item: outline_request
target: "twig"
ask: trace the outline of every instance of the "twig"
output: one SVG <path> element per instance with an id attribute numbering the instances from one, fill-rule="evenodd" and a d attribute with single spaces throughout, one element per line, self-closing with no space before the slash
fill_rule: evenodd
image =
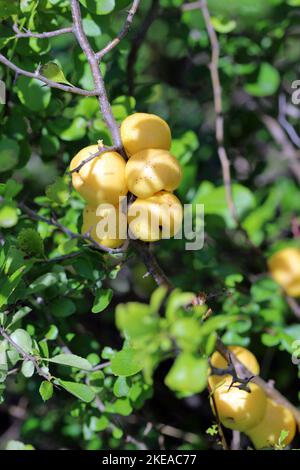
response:
<path id="1" fill-rule="evenodd" d="M 221 421 L 219 415 L 218 410 L 215 399 L 214 394 L 208 382 L 208 390 L 212 401 L 213 409 L 216 418 L 218 429 L 218 431 L 222 445 L 223 449 L 226 450 L 230 450 L 225 437 Z"/>
<path id="2" fill-rule="evenodd" d="M 74 28 L 74 33 L 80 46 L 86 57 L 90 66 L 99 102 L 99 103 L 103 118 L 107 126 L 111 133 L 114 144 L 121 153 L 125 156 L 117 123 L 113 115 L 112 110 L 107 95 L 103 78 L 96 55 L 91 46 L 83 29 L 81 13 L 78 0 L 70 0 L 71 9 Z"/>
<path id="3" fill-rule="evenodd" d="M 112 151 L 116 150 L 116 147 L 112 146 L 110 147 L 103 147 L 99 148 L 98 152 L 94 153 L 95 154 L 90 154 L 90 156 L 83 160 L 82 161 L 78 166 L 69 172 L 70 174 L 74 173 L 78 173 L 84 165 L 91 161 L 102 154 L 103 153 L 108 151 Z"/>
<path id="4" fill-rule="evenodd" d="M 146 36 L 149 29 L 157 14 L 159 7 L 159 0 L 152 0 L 150 7 L 144 18 L 144 19 L 140 25 L 139 29 L 133 38 L 132 43 L 131 49 L 128 56 L 127 65 L 127 73 L 128 89 L 129 95 L 134 96 L 134 66 L 136 62 L 138 53 L 142 43 Z"/>
<path id="5" fill-rule="evenodd" d="M 278 120 L 280 124 L 281 125 L 288 135 L 290 139 L 295 146 L 300 149 L 300 138 L 291 123 L 287 120 L 286 115 L 286 109 L 287 105 L 285 96 L 282 92 L 279 96 L 279 107 Z"/>
<path id="6" fill-rule="evenodd" d="M 124 247 L 117 248 L 113 249 L 114 248 L 109 248 L 98 243 L 88 234 L 82 234 L 76 233 L 72 231 L 63 225 L 53 218 L 49 219 L 37 213 L 28 207 L 28 206 L 21 202 L 18 205 L 21 210 L 27 214 L 30 218 L 34 220 L 43 222 L 47 224 L 56 227 L 60 231 L 66 234 L 69 238 L 74 239 L 79 239 L 84 240 L 90 242 L 93 246 L 99 250 L 112 254 L 120 253 L 124 252 Z M 0 201 L 2 199 L 0 196 Z"/>
<path id="7" fill-rule="evenodd" d="M 231 215 L 235 222 L 238 223 L 238 218 L 233 198 L 231 183 L 230 162 L 224 144 L 224 122 L 222 102 L 222 89 L 218 70 L 220 49 L 217 35 L 213 27 L 206 0 L 202 0 L 201 2 L 194 2 L 194 8 L 199 8 L 202 12 L 206 27 L 211 47 L 211 61 L 209 67 L 213 89 L 214 103 L 216 117 L 215 128 L 216 138 L 218 149 L 218 153 L 221 165 L 227 203 Z M 187 4 L 190 10 L 192 4 Z"/>
<path id="8" fill-rule="evenodd" d="M 115 38 L 110 42 L 101 50 L 95 54 L 97 59 L 101 61 L 102 58 L 115 47 L 119 44 L 121 40 L 125 37 L 129 30 L 132 24 L 133 20 L 133 18 L 138 8 L 140 1 L 141 0 L 134 0 L 130 9 L 124 25 L 120 32 L 118 34 L 116 38 Z"/>
<path id="9" fill-rule="evenodd" d="M 278 121 L 269 115 L 264 114 L 261 115 L 261 119 L 264 124 L 277 144 L 281 147 L 282 151 L 282 155 L 287 159 L 290 169 L 299 185 L 300 183 L 300 169 L 299 152 L 297 152 L 292 144 L 288 139 L 286 135 Z"/>
<path id="10" fill-rule="evenodd" d="M 32 32 L 28 30 L 25 30 L 25 32 L 23 32 L 19 29 L 17 24 L 16 23 L 13 25 L 13 29 L 16 34 L 16 38 L 45 38 L 49 38 L 54 37 L 73 32 L 73 28 L 72 26 L 59 29 L 47 32 L 37 33 Z"/>
<path id="11" fill-rule="evenodd" d="M 25 351 L 16 343 L 15 342 L 5 330 L 4 328 L 0 326 L 0 335 L 6 339 L 16 350 L 23 358 L 25 360 L 33 363 L 37 373 L 48 381 L 51 380 L 51 375 L 43 370 L 40 366 L 39 367 L 38 361 L 35 356 L 29 354 Z"/>
<path id="12" fill-rule="evenodd" d="M 299 319 L 300 319 L 300 306 L 295 299 L 289 296 L 286 296 L 286 300 L 288 304 L 295 316 Z"/>
<path id="13" fill-rule="evenodd" d="M 59 89 L 63 91 L 84 96 L 97 96 L 99 91 L 93 90 L 89 91 L 75 86 L 70 86 L 55 82 L 46 78 L 38 72 L 30 72 L 19 67 L 6 58 L 3 54 L 0 54 L 0 63 L 2 63 L 9 68 L 15 72 L 19 75 L 23 75 L 27 77 L 39 80 L 46 84 L 50 87 Z"/>
<path id="14" fill-rule="evenodd" d="M 133 247 L 139 254 L 147 268 L 149 272 L 157 284 L 161 285 L 166 287 L 169 292 L 174 288 L 172 284 L 162 269 L 159 265 L 155 257 L 151 252 L 148 247 L 145 243 L 138 240 L 131 240 L 131 244 Z"/>

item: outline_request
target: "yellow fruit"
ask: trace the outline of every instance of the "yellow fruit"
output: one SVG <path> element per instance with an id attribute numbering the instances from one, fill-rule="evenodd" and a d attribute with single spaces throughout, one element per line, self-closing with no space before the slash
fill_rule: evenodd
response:
<path id="1" fill-rule="evenodd" d="M 270 272 L 272 276 L 277 283 L 283 287 L 287 294 L 293 297 L 300 297 L 300 249 L 292 247 L 280 250 L 276 253 L 269 259 L 268 264 Z"/>
<path id="2" fill-rule="evenodd" d="M 99 208 L 88 205 L 84 208 L 83 217 L 82 234 L 89 233 L 94 240 L 98 243 L 109 248 L 116 248 L 121 246 L 124 242 L 124 237 L 126 237 L 126 215 L 121 216 L 122 223 L 120 231 L 119 228 L 120 217 L 119 212 L 119 207 L 108 204 L 104 204 L 97 207 Z M 100 221 L 103 223 L 99 225 Z M 121 240 L 119 236 L 123 237 Z"/>
<path id="3" fill-rule="evenodd" d="M 160 117 L 153 114 L 141 113 L 136 113 L 129 116 L 122 122 L 120 131 L 122 142 L 128 156 L 130 156 L 140 151 L 148 148 L 152 148 L 169 150 L 171 145 L 171 133 L 168 124 L 162 119 Z"/>
<path id="4" fill-rule="evenodd" d="M 134 237 L 144 241 L 156 241 L 162 238 L 169 238 L 178 232 L 181 226 L 183 217 L 183 209 L 179 199 L 173 194 L 165 191 L 161 191 L 146 199 L 137 198 L 129 208 L 128 213 L 128 221 L 130 231 Z"/>
<path id="5" fill-rule="evenodd" d="M 126 165 L 125 175 L 128 188 L 133 194 L 140 198 L 147 198 L 162 190 L 173 191 L 179 186 L 182 175 L 180 164 L 175 157 L 171 155 L 169 151 L 160 149 L 150 149 L 143 150 L 133 155 L 128 161 Z"/>
<path id="6" fill-rule="evenodd" d="M 117 152 L 107 151 L 86 164 L 77 172 L 72 173 L 72 182 L 74 187 L 88 203 L 95 206 L 103 202 L 111 203 L 115 205 L 119 204 L 119 197 L 126 195 L 128 191 L 125 178 L 125 161 Z M 99 149 L 97 145 L 91 145 L 81 150 L 72 160 L 70 164 L 70 171 L 79 166 L 81 162 L 92 154 L 95 154 Z"/>
<path id="7" fill-rule="evenodd" d="M 273 446 L 278 442 L 282 430 L 288 431 L 288 435 L 284 440 L 284 444 L 287 445 L 293 440 L 296 432 L 296 424 L 295 419 L 290 410 L 268 398 L 267 403 L 266 412 L 261 422 L 255 427 L 248 429 L 246 433 L 253 443 L 254 447 L 257 449 Z"/>
<path id="8" fill-rule="evenodd" d="M 229 346 L 228 349 L 235 354 L 235 355 L 244 365 L 246 367 L 250 370 L 253 375 L 259 375 L 260 369 L 258 362 L 256 358 L 251 351 L 247 349 L 240 346 Z M 217 368 L 225 369 L 229 366 L 226 361 L 220 353 L 216 351 L 213 354 L 211 358 L 211 365 Z M 222 382 L 226 378 L 228 378 L 228 375 L 221 376 L 215 375 L 211 375 L 208 380 L 211 388 L 214 388 L 218 383 Z"/>
<path id="9" fill-rule="evenodd" d="M 225 427 L 235 430 L 244 431 L 257 425 L 262 420 L 266 410 L 267 399 L 263 390 L 257 385 L 251 382 L 248 385 L 251 391 L 249 392 L 233 387 L 229 389 L 231 378 L 226 378 L 222 384 L 218 385 L 213 393 L 220 420 Z"/>

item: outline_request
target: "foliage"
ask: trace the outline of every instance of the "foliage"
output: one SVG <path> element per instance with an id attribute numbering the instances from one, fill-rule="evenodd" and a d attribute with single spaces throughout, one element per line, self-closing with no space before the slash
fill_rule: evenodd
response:
<path id="1" fill-rule="evenodd" d="M 277 120 L 279 95 L 289 95 L 291 81 L 297 78 L 299 51 L 298 30 L 299 2 L 294 0 L 208 1 L 221 52 L 219 64 L 225 115 L 225 141 L 232 165 L 232 191 L 240 224 L 239 228 L 228 209 L 215 138 L 213 97 L 209 71 L 210 44 L 200 10 L 181 11 L 182 0 L 145 1 L 141 2 L 130 32 L 102 62 L 101 67 L 114 115 L 118 123 L 135 110 L 156 113 L 167 120 L 172 130 L 172 151 L 183 167 L 183 179 L 178 194 L 183 203 L 204 204 L 206 238 L 203 250 L 185 251 L 183 240 L 165 240 L 154 245 L 157 257 L 176 288 L 169 296 L 162 287 L 156 288 L 136 252 L 130 247 L 126 253 L 109 255 L 96 250 L 84 240 L 69 235 L 79 231 L 83 201 L 70 187 L 69 162 L 79 149 L 103 139 L 105 146 L 113 143 L 94 96 L 81 96 L 48 87 L 40 81 L 15 74 L 1 64 L 0 77 L 6 84 L 7 104 L 0 104 L 1 131 L 0 146 L 0 400 L 6 418 L 0 424 L 2 434 L 14 423 L 8 412 L 12 403 L 25 408 L 18 441 L 0 442 L 1 447 L 24 450 L 54 448 L 113 449 L 138 449 L 140 440 L 149 448 L 157 448 L 162 422 L 182 431 L 179 438 L 166 437 L 166 448 L 217 449 L 215 418 L 208 411 L 207 382 L 208 357 L 214 350 L 218 333 L 225 344 L 247 345 L 262 360 L 264 378 L 272 378 L 283 394 L 297 406 L 299 367 L 291 362 L 295 342 L 300 336 L 300 325 L 282 290 L 269 276 L 264 260 L 277 249 L 288 245 L 299 246 L 300 189 L 286 141 L 276 140 L 263 121 L 266 114 Z M 52 30 L 70 25 L 69 1 L 61 0 L 0 2 L 0 52 L 22 68 L 33 72 L 39 68 L 41 74 L 57 83 L 93 89 L 92 75 L 85 56 L 70 34 L 49 38 L 17 38 L 11 25 L 37 32 Z M 117 35 L 124 23 L 130 2 L 126 0 L 80 1 L 84 28 L 93 49 L 98 51 Z M 299 108 L 290 104 L 290 122 L 299 131 Z M 190 305 L 198 291 L 205 291 L 207 305 Z M 40 215 L 35 221 L 21 208 L 24 201 Z M 148 31 L 142 30 L 152 4 L 155 14 Z M 43 218 L 62 224 L 68 231 L 47 223 Z M 144 432 L 148 421 L 154 424 L 149 434 Z M 186 443 L 184 430 L 194 437 Z M 277 447 L 283 448 L 284 434 Z M 13 342 L 9 342 L 2 332 L 7 333 Z M 134 443 L 127 437 L 134 434 Z"/>

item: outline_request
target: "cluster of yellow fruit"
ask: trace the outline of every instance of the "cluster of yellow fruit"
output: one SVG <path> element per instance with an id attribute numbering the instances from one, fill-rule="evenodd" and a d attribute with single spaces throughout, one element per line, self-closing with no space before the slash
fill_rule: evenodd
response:
<path id="1" fill-rule="evenodd" d="M 278 284 L 281 285 L 287 294 L 292 297 L 300 297 L 300 249 L 293 247 L 289 247 L 281 250 L 277 252 L 269 259 L 268 263 L 271 275 Z"/>
<path id="2" fill-rule="evenodd" d="M 282 430 L 289 432 L 283 443 L 287 445 L 293 440 L 296 430 L 296 424 L 295 419 L 290 410 L 279 404 L 266 396 L 264 391 L 256 384 L 250 381 L 248 385 L 251 392 L 234 387 L 229 388 L 233 377 L 230 374 L 222 376 L 218 375 L 210 375 L 208 381 L 214 397 L 214 401 L 218 412 L 221 423 L 227 428 L 244 432 L 251 440 L 256 449 L 260 449 L 277 445 Z M 239 346 L 230 346 L 229 349 L 245 367 L 249 369 L 253 375 L 258 375 L 260 371 L 260 367 L 256 358 L 249 350 Z M 211 365 L 216 368 L 224 369 L 228 366 L 226 360 L 216 351 L 211 358 Z M 214 411 L 212 399 L 211 401 L 212 410 Z"/>
<path id="3" fill-rule="evenodd" d="M 131 232 L 135 238 L 145 241 L 155 241 L 163 237 L 168 238 L 174 235 L 180 228 L 183 216 L 182 206 L 179 200 L 172 192 L 179 187 L 182 175 L 180 164 L 170 152 L 171 140 L 171 133 L 168 124 L 158 116 L 144 113 L 135 113 L 124 120 L 121 125 L 121 141 L 128 157 L 127 163 L 120 154 L 114 151 L 104 151 L 98 156 L 84 164 L 78 171 L 74 171 L 87 159 L 101 150 L 101 143 L 83 148 L 72 160 L 70 166 L 73 186 L 87 202 L 83 215 L 83 222 L 82 233 L 90 232 L 91 236 L 99 243 L 110 248 L 116 248 L 124 242 L 120 237 L 118 226 L 119 220 L 119 208 L 120 198 L 125 197 L 129 190 L 136 198 L 128 210 L 128 220 Z M 105 217 L 109 216 L 110 211 L 116 211 L 115 222 L 116 226 L 115 237 L 106 236 L 99 238 L 96 229 L 98 222 Z M 104 204 L 109 204 L 114 207 L 105 207 Z"/>

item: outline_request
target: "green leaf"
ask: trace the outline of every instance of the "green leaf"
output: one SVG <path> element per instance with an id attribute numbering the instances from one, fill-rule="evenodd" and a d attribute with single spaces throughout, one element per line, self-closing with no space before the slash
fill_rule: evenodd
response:
<path id="1" fill-rule="evenodd" d="M 141 352 L 137 350 L 127 348 L 129 349 L 124 349 L 116 353 L 111 362 L 111 369 L 113 374 L 117 376 L 121 376 L 125 377 L 134 375 L 141 371 L 143 367 L 143 360 Z"/>
<path id="2" fill-rule="evenodd" d="M 33 363 L 32 361 L 28 361 L 24 360 L 21 369 L 22 374 L 27 378 L 30 378 L 34 373 L 35 368 Z"/>
<path id="3" fill-rule="evenodd" d="M 42 382 L 39 388 L 39 392 L 44 402 L 50 399 L 53 395 L 53 384 L 50 382 L 46 381 L 42 381 Z"/>
<path id="4" fill-rule="evenodd" d="M 51 91 L 49 87 L 44 86 L 44 83 L 36 79 L 29 79 L 26 77 L 22 76 L 18 78 L 16 86 L 17 90 L 17 94 L 22 104 L 24 105 L 32 111 L 40 111 L 46 108 L 49 104 L 51 96 Z"/>
<path id="5" fill-rule="evenodd" d="M 18 3 L 20 3 L 16 0 L 10 0 L 9 2 L 6 0 L 0 0 L 0 18 L 2 18 L 4 19 L 12 15 L 17 14 L 18 10 Z"/>
<path id="6" fill-rule="evenodd" d="M 85 359 L 79 356 L 72 354 L 60 354 L 48 359 L 46 359 L 50 362 L 69 366 L 77 368 L 83 370 L 91 370 L 92 367 L 90 363 Z"/>
<path id="7" fill-rule="evenodd" d="M 18 215 L 16 206 L 13 203 L 9 202 L 2 202 L 4 203 L 0 203 L 0 227 L 5 228 L 10 228 L 16 225 L 18 221 Z"/>
<path id="8" fill-rule="evenodd" d="M 53 301 L 50 306 L 51 312 L 55 317 L 64 318 L 68 317 L 75 313 L 76 311 L 76 307 L 73 301 L 67 298 L 58 298 Z"/>
<path id="9" fill-rule="evenodd" d="M 83 21 L 83 27 L 84 31 L 88 37 L 97 37 L 101 35 L 101 29 L 99 26 L 93 19 L 89 18 L 84 18 Z"/>
<path id="10" fill-rule="evenodd" d="M 23 265 L 14 272 L 3 281 L 2 282 L 0 293 L 0 308 L 7 303 L 10 296 L 15 290 L 20 282 L 24 273 L 26 269 L 26 265 Z"/>
<path id="11" fill-rule="evenodd" d="M 110 289 L 99 288 L 96 292 L 96 294 L 92 310 L 93 313 L 99 313 L 106 309 L 108 305 L 109 305 L 112 299 L 113 293 L 112 289 L 108 288 Z"/>
<path id="12" fill-rule="evenodd" d="M 219 314 L 221 315 L 216 315 L 215 317 L 211 317 L 207 320 L 205 322 L 201 327 L 201 332 L 202 336 L 211 334 L 212 333 L 219 329 L 219 330 L 223 329 L 228 325 L 237 321 L 240 318 L 237 316 Z"/>
<path id="13" fill-rule="evenodd" d="M 27 353 L 31 353 L 32 351 L 32 340 L 29 334 L 23 329 L 16 329 L 11 335 L 11 339 L 23 350 Z"/>
<path id="14" fill-rule="evenodd" d="M 115 396 L 119 398 L 122 397 L 127 397 L 130 389 L 130 387 L 128 386 L 126 377 L 121 377 L 121 376 L 116 379 L 116 380 L 113 387 L 113 392 Z"/>
<path id="15" fill-rule="evenodd" d="M 147 305 L 136 302 L 129 302 L 125 304 L 119 304 L 116 308 L 116 324 L 119 330 L 122 331 L 126 338 L 133 340 L 141 339 L 144 337 L 148 338 L 158 333 L 159 323 L 159 316 L 155 313 L 152 312 L 151 308 Z"/>
<path id="16" fill-rule="evenodd" d="M 98 15 L 105 15 L 110 13 L 114 9 L 115 5 L 115 0 L 100 0 L 102 1 L 94 0 L 80 0 L 80 3 L 90 11 Z"/>
<path id="17" fill-rule="evenodd" d="M 23 186 L 22 184 L 13 179 L 8 179 L 5 184 L 5 188 L 3 194 L 4 198 L 8 200 L 12 199 L 17 195 L 18 195 L 21 190 L 22 190 Z"/>
<path id="18" fill-rule="evenodd" d="M 171 390 L 189 395 L 192 394 L 199 393 L 204 390 L 207 384 L 207 378 L 208 364 L 207 359 L 199 358 L 187 353 L 181 353 L 176 360 L 165 378 L 165 383 Z"/>
<path id="19" fill-rule="evenodd" d="M 210 186 L 209 188 L 204 181 L 201 185 L 193 201 L 193 203 L 203 204 L 205 216 L 211 214 L 218 215 L 224 218 L 229 228 L 235 227 L 235 222 L 233 221 L 228 208 L 224 186 L 216 187 Z M 245 212 L 255 207 L 255 198 L 252 192 L 246 187 L 239 184 L 233 184 L 232 187 L 233 198 L 238 216 L 241 218 Z"/>
<path id="20" fill-rule="evenodd" d="M 68 201 L 69 197 L 69 188 L 67 183 L 63 177 L 58 177 L 55 182 L 47 187 L 45 191 L 47 197 L 54 202 L 61 205 L 65 204 Z"/>
<path id="21" fill-rule="evenodd" d="M 228 33 L 232 31 L 236 28 L 237 24 L 235 20 L 229 20 L 229 21 L 213 16 L 215 17 L 211 17 L 211 22 L 214 28 L 218 33 L 222 33 L 224 34 Z"/>
<path id="22" fill-rule="evenodd" d="M 49 122 L 49 127 L 53 133 L 59 136 L 61 140 L 68 141 L 74 141 L 82 139 L 86 133 L 87 121 L 82 117 L 77 116 L 72 122 L 68 119 L 64 118 L 58 118 L 53 122 Z"/>
<path id="23" fill-rule="evenodd" d="M 40 71 L 41 75 L 54 82 L 65 84 L 72 86 L 73 86 L 66 78 L 63 71 L 62 70 L 59 65 L 58 65 L 54 62 L 48 62 L 41 67 Z"/>
<path id="24" fill-rule="evenodd" d="M 199 323 L 196 319 L 192 318 L 183 318 L 175 321 L 172 326 L 170 330 L 171 335 L 174 337 L 177 343 L 180 348 L 189 351 L 195 351 L 200 343 L 201 339 L 202 339 L 201 334 L 201 327 Z"/>
<path id="25" fill-rule="evenodd" d="M 60 385 L 67 391 L 79 399 L 87 403 L 91 402 L 95 397 L 95 394 L 93 390 L 88 386 L 84 384 L 76 383 L 77 382 L 64 381 L 59 379 L 57 382 Z"/>
<path id="26" fill-rule="evenodd" d="M 278 71 L 270 64 L 266 63 L 262 63 L 260 67 L 256 83 L 249 83 L 245 85 L 245 90 L 250 94 L 254 96 L 260 97 L 269 96 L 273 95 L 277 90 L 280 84 L 280 75 Z"/>
<path id="27" fill-rule="evenodd" d="M 0 173 L 8 171 L 15 167 L 18 162 L 20 149 L 17 142 L 2 135 L 0 142 L 0 163 L 1 161 L 0 169 Z"/>

